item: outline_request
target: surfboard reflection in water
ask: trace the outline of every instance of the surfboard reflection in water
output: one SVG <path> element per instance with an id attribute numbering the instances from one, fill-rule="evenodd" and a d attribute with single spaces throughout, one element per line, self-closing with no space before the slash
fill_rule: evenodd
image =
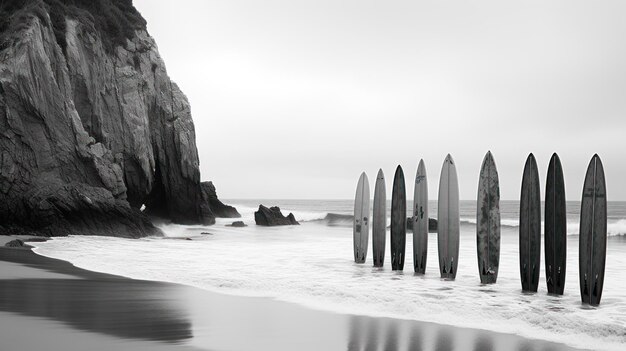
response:
<path id="1" fill-rule="evenodd" d="M 482 336 L 478 336 L 475 341 L 474 344 L 474 351 L 490 351 L 494 350 L 493 347 L 493 341 L 489 338 Z"/>
<path id="2" fill-rule="evenodd" d="M 386 318 L 380 318 L 357 316 L 351 316 L 349 320 L 349 339 L 345 350 L 352 351 L 383 350 L 440 351 L 463 351 L 467 350 L 480 351 L 507 350 L 533 351 L 548 350 L 555 351 L 570 350 L 563 345 L 540 341 L 531 341 L 514 335 L 495 333 L 485 331 L 453 327 L 429 323 L 402 321 Z"/>

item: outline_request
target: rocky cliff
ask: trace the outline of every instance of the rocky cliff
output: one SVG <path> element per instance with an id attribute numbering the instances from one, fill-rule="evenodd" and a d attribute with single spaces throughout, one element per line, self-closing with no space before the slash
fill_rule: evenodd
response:
<path id="1" fill-rule="evenodd" d="M 241 217 L 240 213 L 236 209 L 235 207 L 231 206 L 225 204 L 220 201 L 217 195 L 216 189 L 211 181 L 201 182 L 201 197 L 202 201 L 201 210 L 206 211 L 207 215 L 205 217 L 213 216 L 223 218 L 237 218 Z"/>
<path id="2" fill-rule="evenodd" d="M 139 236 L 156 232 L 144 214 L 158 215 L 180 223 L 211 223 L 213 215 L 201 206 L 200 175 L 194 128 L 187 99 L 167 73 L 154 41 L 146 31 L 145 22 L 129 0 L 4 0 L 0 6 L 0 225 L 6 228 L 27 227 L 46 235 L 56 235 L 85 233 Z"/>

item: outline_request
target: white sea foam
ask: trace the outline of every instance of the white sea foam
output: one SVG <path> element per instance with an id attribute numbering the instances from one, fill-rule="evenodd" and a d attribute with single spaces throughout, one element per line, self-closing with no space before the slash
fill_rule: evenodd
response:
<path id="1" fill-rule="evenodd" d="M 443 281 L 438 278 L 436 234 L 430 235 L 427 275 L 415 277 L 412 270 L 412 235 L 407 235 L 407 259 L 404 273 L 391 272 L 388 256 L 384 269 L 371 268 L 371 256 L 363 266 L 352 262 L 352 233 L 350 228 L 326 226 L 317 222 L 305 223 L 301 226 L 232 228 L 222 226 L 232 220 L 218 219 L 218 224 L 212 227 L 168 225 L 161 226 L 168 237 L 192 237 L 191 241 L 154 238 L 135 240 L 99 237 L 80 237 L 60 238 L 37 244 L 36 253 L 67 260 L 80 267 L 141 279 L 168 281 L 231 294 L 271 297 L 315 308 L 339 312 L 420 320 L 465 327 L 480 328 L 565 343 L 576 347 L 610 350 L 622 350 L 626 341 L 626 282 L 622 269 L 626 264 L 626 246 L 619 239 L 610 241 L 603 301 L 599 308 L 584 308 L 580 303 L 577 272 L 578 246 L 576 236 L 569 239 L 566 293 L 563 297 L 547 296 L 543 270 L 538 294 L 522 294 L 519 279 L 516 235 L 503 235 L 500 272 L 497 285 L 480 286 L 476 266 L 475 232 L 469 227 L 463 230 L 457 281 Z M 207 231 L 214 235 L 202 235 Z"/>
<path id="2" fill-rule="evenodd" d="M 612 236 L 621 236 L 626 235 L 626 219 L 620 219 L 618 220 L 609 220 L 607 223 L 607 235 Z M 578 235 L 580 226 L 578 221 L 567 221 L 567 231 L 568 235 Z M 519 220 L 513 219 L 501 219 L 501 226 L 506 227 L 519 228 Z M 461 218 L 461 224 L 467 224 L 476 225 L 477 222 L 475 218 Z M 545 222 L 542 222 L 541 227 L 543 232 Z"/>
<path id="3" fill-rule="evenodd" d="M 501 226 L 512 227 L 519 227 L 519 220 L 515 219 L 501 219 L 500 224 L 501 222 Z M 478 220 L 474 217 L 470 218 L 467 218 L 463 217 L 465 218 L 460 218 L 460 222 L 463 224 L 467 224 L 476 225 L 477 221 Z"/>

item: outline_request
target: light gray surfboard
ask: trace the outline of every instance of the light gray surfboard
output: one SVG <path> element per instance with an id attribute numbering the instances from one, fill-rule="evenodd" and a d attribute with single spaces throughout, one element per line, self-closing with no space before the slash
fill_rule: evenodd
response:
<path id="1" fill-rule="evenodd" d="M 592 159 L 588 167 L 584 183 L 580 217 L 579 258 L 579 269 L 580 289 L 582 301 L 591 305 L 599 305 L 601 299 L 604 279 L 607 243 L 607 206 L 605 177 L 602 163 L 597 153 Z"/>
<path id="2" fill-rule="evenodd" d="M 519 246 L 520 268 L 520 276 L 523 291 L 537 292 L 540 273 L 541 233 L 541 205 L 539 177 L 537 167 L 537 163 L 532 153 L 528 156 L 525 166 L 522 180 L 520 204 Z"/>
<path id="3" fill-rule="evenodd" d="M 384 263 L 386 236 L 387 217 L 386 210 L 386 188 L 384 174 L 381 168 L 378 173 L 375 185 L 374 200 L 373 199 L 372 234 L 373 261 L 375 267 L 382 267 Z"/>
<path id="4" fill-rule="evenodd" d="M 426 171 L 424 161 L 420 160 L 417 171 L 414 185 L 413 228 L 413 249 L 414 271 L 421 274 L 425 273 L 427 258 L 428 232 L 429 226 L 428 203 L 428 191 Z"/>
<path id="5" fill-rule="evenodd" d="M 448 154 L 443 164 L 439 183 L 438 204 L 438 246 L 440 273 L 442 278 L 454 279 L 457 272 L 459 248 L 460 219 L 459 214 L 459 189 L 457 171 L 452 157 Z"/>
<path id="6" fill-rule="evenodd" d="M 491 284 L 496 282 L 498 274 L 500 250 L 500 237 L 501 233 L 500 222 L 500 211 L 499 204 L 500 200 L 499 179 L 495 161 L 490 151 L 489 151 L 484 158 L 480 172 L 477 199 L 477 249 L 479 276 L 482 284 Z"/>
<path id="7" fill-rule="evenodd" d="M 369 187 L 369 182 L 366 174 L 363 172 L 360 177 L 357 185 L 354 208 L 353 234 L 354 244 L 354 258 L 356 263 L 364 263 L 366 258 L 368 242 L 369 228 L 369 204 L 370 200 Z"/>
<path id="8" fill-rule="evenodd" d="M 391 227 L 390 231 L 391 239 L 391 252 L 392 270 L 403 270 L 404 265 L 406 241 L 406 195 L 404 174 L 401 166 L 398 166 L 395 173 L 392 192 L 391 215 Z"/>

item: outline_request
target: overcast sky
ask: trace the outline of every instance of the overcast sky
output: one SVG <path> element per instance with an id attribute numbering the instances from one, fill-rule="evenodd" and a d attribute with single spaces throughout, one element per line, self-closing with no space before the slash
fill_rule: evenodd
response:
<path id="1" fill-rule="evenodd" d="M 450 152 L 458 165 L 461 199 L 475 199 L 481 162 L 488 149 L 493 152 L 499 172 L 502 199 L 518 200 L 525 157 L 533 151 L 538 161 L 543 193 L 548 163 L 552 152 L 558 152 L 563 163 L 568 200 L 580 200 L 585 170 L 594 152 L 600 155 L 605 166 L 609 200 L 626 200 L 626 1 L 344 1 L 134 0 L 135 5 L 147 20 L 149 33 L 155 38 L 170 75 L 189 98 L 196 130 L 202 180 L 213 180 L 221 198 L 353 198 L 360 172 L 367 171 L 372 189 L 378 168 L 384 169 L 389 191 L 396 165 L 403 166 L 410 199 L 419 158 L 426 160 L 431 199 L 436 197 L 440 170 L 446 154 Z"/>

